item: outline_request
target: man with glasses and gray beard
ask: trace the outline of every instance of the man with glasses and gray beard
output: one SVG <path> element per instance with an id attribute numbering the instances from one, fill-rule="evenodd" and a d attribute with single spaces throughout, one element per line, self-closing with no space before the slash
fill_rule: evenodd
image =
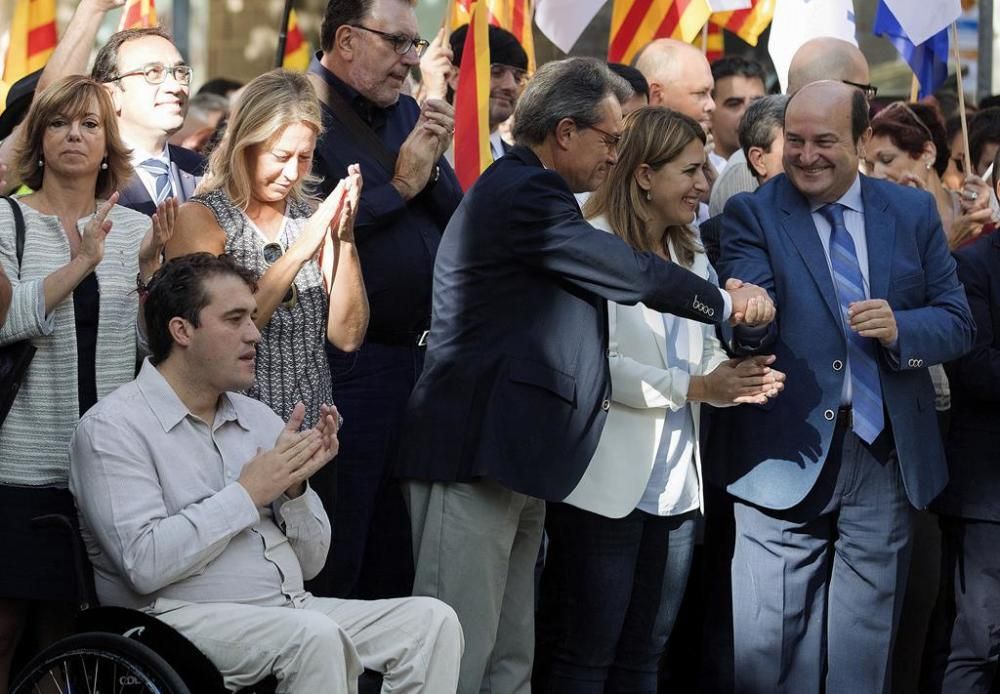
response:
<path id="1" fill-rule="evenodd" d="M 197 153 L 168 143 L 168 139 L 182 127 L 187 110 L 193 71 L 174 45 L 170 36 L 159 27 L 122 30 L 111 36 L 97 54 L 91 77 L 106 85 L 115 106 L 121 138 L 132 151 L 132 164 L 136 173 L 122 189 L 119 204 L 151 216 L 169 199 L 181 204 L 192 196 L 205 168 L 205 160 Z M 172 217 L 173 211 L 169 203 L 165 208 Z"/>
<path id="2" fill-rule="evenodd" d="M 398 484 L 390 472 L 397 448 L 399 426 L 405 404 L 422 367 L 429 323 L 432 269 L 443 230 L 462 197 L 460 187 L 443 154 L 450 145 L 454 129 L 454 109 L 443 100 L 429 99 L 421 106 L 399 90 L 429 43 L 419 37 L 414 5 L 410 0 L 329 0 L 321 29 L 321 50 L 308 70 L 321 102 L 324 130 L 316 147 L 313 171 L 324 179 L 320 192 L 326 195 L 357 161 L 365 182 L 355 226 L 356 240 L 370 307 L 370 321 L 364 343 L 353 353 L 326 346 L 337 405 L 346 422 L 337 465 L 321 471 L 313 483 L 333 520 L 335 549 L 323 570 L 309 585 L 316 594 L 348 598 L 380 598 L 410 595 L 413 575 L 409 522 Z"/>
<path id="3" fill-rule="evenodd" d="M 595 190 L 615 163 L 622 130 L 621 102 L 633 93 L 628 84 L 596 59 L 576 58 L 544 64 L 526 87 L 514 114 L 516 147 L 486 170 L 467 193 L 443 236 L 434 270 L 433 308 L 426 365 L 409 401 L 401 439 L 399 472 L 411 514 L 416 565 L 414 594 L 437 597 L 455 608 L 466 636 L 458 693 L 524 694 L 530 690 L 534 643 L 534 571 L 545 515 L 544 500 L 563 500 L 576 485 L 591 459 L 610 407 L 607 301 L 646 306 L 710 324 L 731 320 L 762 324 L 774 319 L 773 306 L 760 289 L 732 279 L 726 291 L 651 253 L 636 252 L 618 238 L 586 223 L 573 194 Z"/>

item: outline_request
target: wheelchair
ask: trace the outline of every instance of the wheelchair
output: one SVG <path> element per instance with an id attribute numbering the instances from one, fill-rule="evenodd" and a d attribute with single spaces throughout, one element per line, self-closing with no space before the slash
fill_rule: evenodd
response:
<path id="1" fill-rule="evenodd" d="M 205 655 L 181 634 L 165 623 L 140 611 L 119 607 L 97 606 L 91 571 L 82 542 L 69 518 L 60 514 L 33 519 L 36 524 L 63 529 L 70 533 L 73 541 L 75 568 L 81 588 L 80 611 L 76 618 L 75 633 L 53 644 L 30 660 L 13 679 L 10 694 L 230 694 L 220 673 Z M 381 676 L 366 670 L 359 681 L 359 694 L 375 694 L 381 690 Z M 237 694 L 274 694 L 278 681 L 272 674 L 259 683 L 240 690 Z"/>

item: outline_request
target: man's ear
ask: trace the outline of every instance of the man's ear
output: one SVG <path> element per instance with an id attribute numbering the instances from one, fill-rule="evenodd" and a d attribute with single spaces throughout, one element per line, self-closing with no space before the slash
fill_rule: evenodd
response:
<path id="1" fill-rule="evenodd" d="M 578 127 L 574 120 L 570 118 L 563 118 L 557 124 L 554 131 L 555 139 L 558 146 L 564 150 L 569 149 L 572 138 L 577 134 Z"/>
<path id="2" fill-rule="evenodd" d="M 341 58 L 346 61 L 350 61 L 354 59 L 357 48 L 355 44 L 356 39 L 356 34 L 350 26 L 346 25 L 341 25 L 335 33 L 332 50 L 338 53 Z"/>
<path id="3" fill-rule="evenodd" d="M 180 346 L 185 347 L 189 346 L 192 340 L 194 327 L 190 322 L 183 318 L 176 316 L 168 322 L 168 330 L 174 343 Z"/>
<path id="4" fill-rule="evenodd" d="M 117 87 L 119 83 L 115 82 L 116 83 L 106 83 L 102 85 L 107 91 L 111 99 L 116 117 L 120 117 L 122 108 L 121 105 L 121 89 Z"/>
<path id="5" fill-rule="evenodd" d="M 862 134 L 856 144 L 856 149 L 860 158 L 865 158 L 866 149 L 872 136 L 872 128 L 868 126 Z"/>
<path id="6" fill-rule="evenodd" d="M 663 88 L 661 84 L 657 82 L 648 82 L 649 91 L 648 100 L 648 105 L 654 106 L 662 104 L 662 98 Z"/>
<path id="7" fill-rule="evenodd" d="M 752 146 L 748 148 L 747 159 L 751 166 L 752 170 L 756 173 L 759 178 L 764 178 L 768 175 L 766 161 L 764 157 L 765 152 L 764 149 L 758 146 Z"/>

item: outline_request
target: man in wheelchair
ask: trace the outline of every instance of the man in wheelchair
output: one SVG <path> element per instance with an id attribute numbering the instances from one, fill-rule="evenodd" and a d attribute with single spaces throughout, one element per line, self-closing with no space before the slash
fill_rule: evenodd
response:
<path id="1" fill-rule="evenodd" d="M 317 598 L 305 591 L 302 583 L 322 569 L 330 546 L 331 526 L 318 496 L 308 485 L 308 478 L 337 455 L 339 418 L 335 408 L 324 404 L 316 427 L 300 431 L 305 410 L 300 402 L 286 423 L 262 403 L 240 394 L 254 383 L 256 346 L 260 334 L 253 321 L 256 306 L 254 279 L 227 257 L 203 253 L 180 257 L 164 265 L 151 282 L 142 308 L 151 354 L 136 379 L 99 401 L 82 420 L 72 442 L 70 482 L 101 603 L 140 609 L 171 625 L 201 649 L 221 672 L 229 689 L 239 689 L 274 674 L 280 692 L 357 692 L 357 676 L 366 668 L 383 673 L 385 689 L 402 693 L 448 694 L 456 689 L 463 644 L 460 625 L 453 610 L 436 599 L 421 597 L 371 601 Z"/>

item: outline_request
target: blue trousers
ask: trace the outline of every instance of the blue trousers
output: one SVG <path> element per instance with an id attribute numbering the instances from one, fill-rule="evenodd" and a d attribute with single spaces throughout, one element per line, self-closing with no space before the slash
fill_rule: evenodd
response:
<path id="1" fill-rule="evenodd" d="M 735 505 L 736 542 L 732 567 L 735 674 L 735 693 L 740 694 L 876 694 L 889 691 L 891 649 L 904 595 L 911 540 L 912 510 L 905 493 L 891 436 L 886 430 L 870 447 L 842 426 L 837 428 L 828 458 L 813 490 L 802 503 L 786 511 L 766 510 L 738 500 Z"/>
<path id="2" fill-rule="evenodd" d="M 658 665 L 684 595 L 693 552 L 698 511 L 664 518 L 636 510 L 624 518 L 611 519 L 566 504 L 549 503 L 546 526 L 550 538 L 549 553 L 557 584 L 546 594 L 560 603 L 552 613 L 556 622 L 556 640 L 552 648 L 546 694 L 656 694 Z"/>

